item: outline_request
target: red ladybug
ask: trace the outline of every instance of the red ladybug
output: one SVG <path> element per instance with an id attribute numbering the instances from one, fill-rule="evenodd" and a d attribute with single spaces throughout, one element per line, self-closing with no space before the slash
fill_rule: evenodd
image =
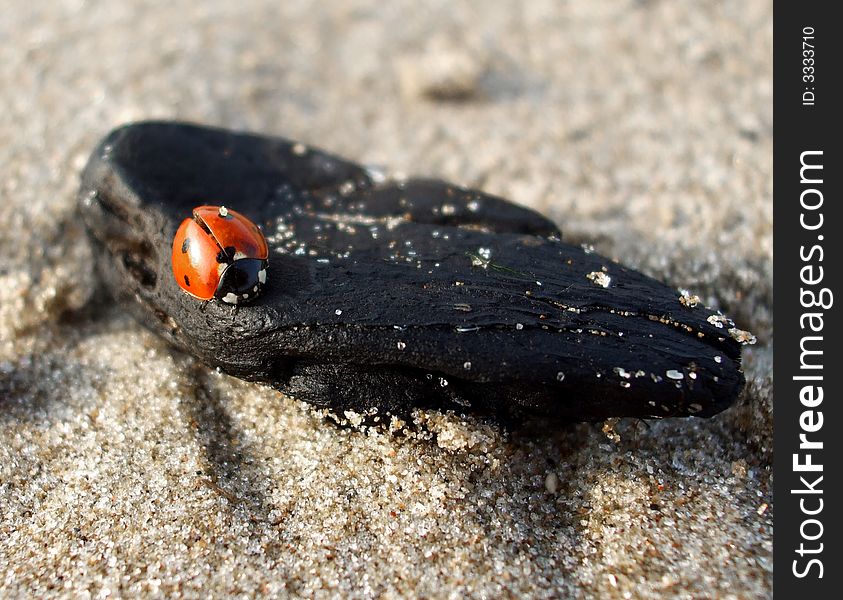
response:
<path id="1" fill-rule="evenodd" d="M 173 273 L 178 284 L 185 292 L 201 300 L 219 299 L 230 304 L 244 303 L 254 299 L 260 292 L 266 280 L 266 271 L 268 263 L 268 247 L 265 237 L 254 223 L 242 215 L 223 206 L 204 205 L 193 209 L 192 218 L 185 219 L 178 228 L 173 241 L 172 258 Z"/>

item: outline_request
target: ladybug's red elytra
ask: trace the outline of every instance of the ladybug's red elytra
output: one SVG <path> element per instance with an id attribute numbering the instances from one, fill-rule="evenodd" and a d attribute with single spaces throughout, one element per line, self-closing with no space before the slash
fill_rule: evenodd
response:
<path id="1" fill-rule="evenodd" d="M 185 292 L 198 299 L 207 301 L 216 298 L 231 305 L 249 302 L 259 295 L 265 283 L 268 263 L 268 246 L 264 235 L 252 221 L 235 211 L 222 206 L 203 205 L 193 209 L 191 218 L 185 219 L 178 228 L 173 241 L 172 254 L 173 273 L 178 284 Z"/>

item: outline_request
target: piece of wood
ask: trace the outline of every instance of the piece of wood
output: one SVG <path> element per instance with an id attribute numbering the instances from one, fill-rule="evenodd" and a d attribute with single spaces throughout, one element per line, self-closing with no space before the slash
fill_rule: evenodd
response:
<path id="1" fill-rule="evenodd" d="M 583 420 L 620 416 L 656 417 L 716 414 L 730 405 L 741 391 L 740 348 L 746 337 L 729 320 L 659 282 L 594 253 L 562 242 L 559 230 L 544 217 L 499 198 L 433 180 L 381 181 L 361 166 L 288 140 L 176 123 L 148 121 L 114 130 L 93 154 L 83 174 L 79 208 L 95 246 L 98 269 L 108 289 L 146 326 L 211 366 L 241 378 L 267 383 L 297 398 L 333 409 L 405 414 L 414 407 L 437 406 L 492 413 Z M 268 280 L 263 294 L 253 303 L 233 309 L 216 301 L 204 303 L 183 293 L 173 278 L 169 255 L 175 230 L 195 205 L 226 205 L 260 225 L 270 245 Z"/>

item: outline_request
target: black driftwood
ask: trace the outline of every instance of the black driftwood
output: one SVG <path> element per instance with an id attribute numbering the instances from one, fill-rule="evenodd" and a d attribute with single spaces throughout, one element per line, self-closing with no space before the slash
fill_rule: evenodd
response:
<path id="1" fill-rule="evenodd" d="M 93 154 L 83 174 L 79 208 L 94 243 L 98 269 L 108 289 L 146 326 L 210 365 L 247 380 L 263 382 L 304 401 L 336 409 L 405 414 L 416 406 L 439 406 L 509 415 L 527 414 L 581 420 L 620 416 L 711 416 L 732 404 L 745 382 L 740 369 L 740 333 L 731 322 L 663 284 L 594 253 L 563 243 L 555 225 L 540 215 L 496 197 L 432 180 L 383 181 L 361 166 L 287 140 L 176 123 L 152 122 L 129 125 L 111 132 Z M 170 261 L 171 240 L 178 225 L 199 204 L 223 204 L 246 215 L 262 227 L 270 244 L 269 280 L 261 298 L 236 310 L 215 301 L 206 304 L 185 295 L 174 282 Z"/>

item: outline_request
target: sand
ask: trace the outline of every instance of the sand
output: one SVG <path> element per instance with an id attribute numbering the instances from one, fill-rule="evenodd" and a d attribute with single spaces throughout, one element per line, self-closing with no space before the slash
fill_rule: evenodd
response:
<path id="1" fill-rule="evenodd" d="M 0 345 L 0 597 L 257 596 L 724 598 L 769 597 L 772 589 L 772 6 L 770 2 L 511 2 L 484 3 L 204 1 L 200 2 L 46 2 L 13 0 L 0 13 Z M 291 398 L 208 370 L 143 330 L 101 294 L 74 208 L 79 171 L 95 143 L 113 126 L 142 118 L 173 118 L 284 135 L 399 173 L 436 176 L 496 193 L 543 212 L 560 224 L 566 237 L 697 294 L 759 337 L 744 353 L 748 388 L 739 404 L 716 418 L 507 428 L 482 419 L 430 412 L 394 429 L 341 426 Z"/>

